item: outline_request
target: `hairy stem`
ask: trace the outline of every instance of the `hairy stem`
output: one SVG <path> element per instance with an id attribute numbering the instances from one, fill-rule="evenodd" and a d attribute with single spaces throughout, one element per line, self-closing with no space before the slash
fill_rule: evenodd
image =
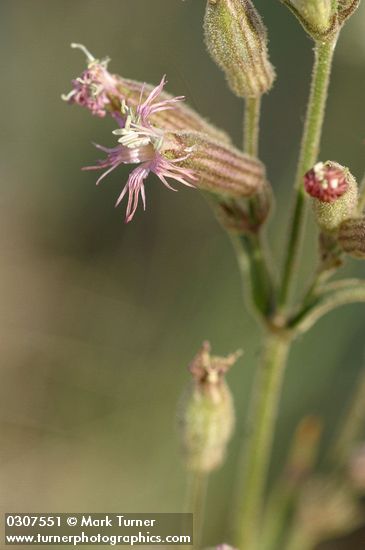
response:
<path id="1" fill-rule="evenodd" d="M 268 334 L 260 364 L 257 372 L 246 437 L 246 443 L 241 460 L 241 478 L 238 485 L 237 502 L 237 513 L 235 526 L 237 547 L 247 550 L 252 550 L 256 548 L 265 487 L 279 400 L 281 393 L 282 381 L 290 345 L 290 341 L 279 334 Z"/>
<path id="2" fill-rule="evenodd" d="M 295 182 L 296 196 L 293 214 L 289 231 L 289 240 L 284 265 L 282 281 L 279 298 L 280 304 L 284 309 L 290 296 L 297 260 L 300 250 L 304 230 L 306 207 L 306 201 L 302 184 L 304 174 L 315 165 L 318 155 L 323 124 L 334 50 L 337 39 L 337 35 L 326 42 L 317 42 L 315 48 L 315 58 L 311 88 L 298 163 Z"/>
<path id="3" fill-rule="evenodd" d="M 261 96 L 256 98 L 251 98 L 247 99 L 245 104 L 244 119 L 244 125 L 243 148 L 244 152 L 252 156 L 258 156 L 259 144 L 259 126 L 261 110 Z"/>
<path id="4" fill-rule="evenodd" d="M 324 290 L 317 296 L 316 300 L 299 311 L 289 322 L 288 326 L 296 331 L 296 333 L 303 333 L 309 330 L 322 316 L 336 308 L 348 304 L 365 302 L 365 280 L 357 279 L 346 279 L 327 284 Z"/>
<path id="5" fill-rule="evenodd" d="M 203 472 L 191 472 L 189 477 L 187 495 L 186 500 L 185 511 L 193 514 L 193 538 L 194 548 L 197 549 L 201 547 L 202 536 L 203 532 L 203 527 L 206 497 L 208 481 L 208 475 Z"/>

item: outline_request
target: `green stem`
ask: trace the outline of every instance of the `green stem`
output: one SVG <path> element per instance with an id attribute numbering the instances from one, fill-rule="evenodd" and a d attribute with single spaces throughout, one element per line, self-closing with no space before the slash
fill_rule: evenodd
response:
<path id="1" fill-rule="evenodd" d="M 290 345 L 290 341 L 279 334 L 268 334 L 262 358 L 257 374 L 246 436 L 246 443 L 242 460 L 242 478 L 238 484 L 236 528 L 236 546 L 244 550 L 254 550 L 256 546 L 262 510 L 263 499 L 278 407 L 281 391 L 282 381 Z"/>
<path id="2" fill-rule="evenodd" d="M 258 157 L 259 143 L 259 126 L 261 110 L 261 96 L 256 98 L 248 98 L 245 103 L 244 120 L 244 127 L 243 148 L 244 152 L 252 156 Z"/>
<path id="3" fill-rule="evenodd" d="M 272 276 L 268 264 L 265 252 L 265 247 L 263 243 L 261 234 L 249 234 L 238 237 L 242 246 L 245 250 L 249 258 L 248 265 L 249 276 L 251 288 L 251 298 L 257 310 L 266 318 L 270 318 L 274 310 L 274 290 Z"/>
<path id="4" fill-rule="evenodd" d="M 293 215 L 289 232 L 289 241 L 285 261 L 281 288 L 279 298 L 280 305 L 285 308 L 290 297 L 297 260 L 299 254 L 304 230 L 306 207 L 306 203 L 303 186 L 303 176 L 315 164 L 318 155 L 324 119 L 333 55 L 338 35 L 325 42 L 317 42 L 315 48 L 315 58 L 310 95 L 308 105 L 295 181 L 296 197 Z"/>
<path id="5" fill-rule="evenodd" d="M 203 472 L 191 472 L 189 477 L 186 501 L 185 511 L 193 514 L 193 539 L 195 549 L 199 549 L 201 545 L 203 530 L 204 515 L 208 481 L 208 475 Z"/>
<path id="6" fill-rule="evenodd" d="M 306 333 L 322 316 L 336 308 L 348 304 L 365 302 L 365 280 L 357 279 L 347 279 L 327 284 L 323 292 L 317 296 L 315 301 L 310 304 L 299 311 L 293 318 L 289 320 L 288 327 L 295 330 L 296 333 Z"/>

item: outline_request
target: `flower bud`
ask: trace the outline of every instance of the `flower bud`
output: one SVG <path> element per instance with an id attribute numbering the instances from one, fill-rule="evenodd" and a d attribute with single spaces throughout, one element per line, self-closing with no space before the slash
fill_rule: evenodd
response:
<path id="1" fill-rule="evenodd" d="M 201 190 L 227 197 L 249 197 L 259 192 L 265 184 L 265 167 L 258 159 L 242 153 L 234 147 L 217 141 L 204 134 L 189 132 L 172 133 L 166 138 L 163 152 L 166 158 L 183 158 L 179 165 L 194 171 L 196 178 L 194 185 Z M 190 155 L 185 155 L 188 150 Z"/>
<path id="2" fill-rule="evenodd" d="M 230 391 L 224 379 L 224 375 L 242 353 L 237 352 L 226 357 L 210 356 L 210 343 L 204 342 L 202 347 L 191 363 L 189 369 L 192 375 L 192 381 L 184 395 L 179 407 L 178 416 L 183 455 L 186 466 L 190 470 L 207 473 L 219 467 L 224 461 L 227 445 L 233 431 L 234 423 L 234 412 L 233 403 Z"/>
<path id="3" fill-rule="evenodd" d="M 343 251 L 350 256 L 359 259 L 365 259 L 365 216 L 355 218 L 350 218 L 346 220 L 340 225 L 338 233 L 338 242 Z"/>
<path id="4" fill-rule="evenodd" d="M 321 540 L 345 533 L 356 526 L 359 520 L 359 512 L 354 496 L 348 488 L 332 481 L 322 478 L 317 478 L 309 481 L 304 487 L 299 499 L 298 506 L 298 529 L 305 533 L 307 540 L 312 541 L 314 547 Z"/>
<path id="5" fill-rule="evenodd" d="M 333 30 L 337 29 L 337 24 L 336 9 L 333 5 L 333 0 L 287 0 L 285 3 L 297 17 L 307 32 L 315 39 L 322 39 L 329 35 Z"/>
<path id="6" fill-rule="evenodd" d="M 249 98 L 258 97 L 271 89 L 275 76 L 275 72 L 269 60 L 267 49 L 267 32 L 260 16 L 256 10 L 251 0 L 208 0 L 206 10 L 204 25 L 206 45 L 212 58 L 225 73 L 229 86 L 233 93 L 240 97 Z"/>
<path id="7" fill-rule="evenodd" d="M 341 223 L 352 216 L 357 206 L 358 196 L 358 187 L 355 179 L 348 169 L 335 162 L 329 161 L 324 163 L 319 162 L 309 171 L 304 175 L 304 186 L 306 191 L 312 198 L 312 203 L 317 222 L 321 229 L 325 232 L 335 232 Z"/>

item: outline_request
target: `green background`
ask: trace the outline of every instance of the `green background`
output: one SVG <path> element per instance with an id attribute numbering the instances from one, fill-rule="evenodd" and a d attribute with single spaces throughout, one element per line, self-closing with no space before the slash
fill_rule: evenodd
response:
<path id="1" fill-rule="evenodd" d="M 0 154 L 1 158 L 0 245 L 1 461 L 2 511 L 45 511 L 146 512 L 179 511 L 184 493 L 184 476 L 175 424 L 176 403 L 188 379 L 187 366 L 204 338 L 211 340 L 214 352 L 224 354 L 242 347 L 245 353 L 228 377 L 236 402 L 239 432 L 242 428 L 255 363 L 260 347 L 260 332 L 242 304 L 240 282 L 231 246 L 198 191 L 180 187 L 178 194 L 168 192 L 152 176 L 147 184 L 147 212 L 139 211 L 132 223 L 124 225 L 124 206 L 114 210 L 114 202 L 126 180 L 128 169 L 120 168 L 97 188 L 94 173 L 79 171 L 82 166 L 94 163 L 98 155 L 91 142 L 113 145 L 112 121 L 91 117 L 86 110 L 66 105 L 59 97 L 85 66 L 83 54 L 68 47 L 72 41 L 84 43 L 96 57 L 111 56 L 110 70 L 132 79 L 157 83 L 166 72 L 169 92 L 186 95 L 188 102 L 202 114 L 230 132 L 238 146 L 241 141 L 242 103 L 228 91 L 222 75 L 205 52 L 202 33 L 203 0 L 1 0 L 0 39 L 1 95 Z M 324 417 L 326 439 L 330 438 L 353 388 L 363 357 L 365 307 L 353 306 L 332 313 L 294 346 L 287 374 L 274 453 L 272 473 L 279 471 L 295 425 L 306 412 Z M 264 100 L 261 152 L 277 197 L 275 215 L 270 223 L 270 238 L 277 258 L 281 258 L 290 208 L 290 191 L 306 103 L 313 45 L 291 15 L 278 1 L 257 1 L 269 30 L 271 58 L 278 72 L 274 90 Z M 365 5 L 343 31 L 336 56 L 321 157 L 347 165 L 358 178 L 364 169 L 365 110 Z M 208 518 L 204 542 L 211 546 L 226 539 L 238 446 L 235 437 L 225 466 L 213 475 L 208 496 Z M 316 230 L 312 227 L 298 275 L 304 285 L 312 269 Z M 347 273 L 365 273 L 360 263 L 346 266 Z"/>

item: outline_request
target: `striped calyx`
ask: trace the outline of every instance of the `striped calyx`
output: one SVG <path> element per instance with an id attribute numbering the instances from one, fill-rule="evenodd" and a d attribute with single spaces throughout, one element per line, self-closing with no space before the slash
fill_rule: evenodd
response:
<path id="1" fill-rule="evenodd" d="M 205 133 L 222 142 L 230 143 L 231 140 L 227 133 L 211 124 L 183 101 L 174 106 L 174 109 L 156 112 L 151 118 L 151 122 L 155 125 L 167 131 L 174 131 L 187 130 Z M 121 99 L 125 101 L 131 108 L 135 108 L 140 102 L 145 100 L 154 88 L 155 86 L 116 76 L 119 95 L 115 100 L 110 109 L 119 112 L 120 108 Z M 163 90 L 160 95 L 160 101 L 166 101 L 171 100 L 174 96 Z"/>
<path id="2" fill-rule="evenodd" d="M 267 48 L 267 32 L 262 20 L 251 0 L 217 0 L 213 2 L 208 0 L 206 10 L 204 23 L 205 39 L 208 50 L 212 58 L 225 73 L 229 86 L 233 93 L 240 97 L 249 98 L 259 97 L 271 89 L 275 76 L 275 71 L 269 60 Z"/>
<path id="3" fill-rule="evenodd" d="M 346 220 L 340 225 L 338 233 L 338 241 L 340 246 L 345 253 L 357 259 L 365 259 L 365 218 L 363 215 L 362 217 L 352 218 Z"/>
<path id="4" fill-rule="evenodd" d="M 206 135 L 192 132 L 170 133 L 166 139 L 163 153 L 168 158 L 178 158 L 182 156 L 183 151 L 190 151 L 190 156 L 179 164 L 183 167 L 193 170 L 196 176 L 195 187 L 225 197 L 232 197 L 236 198 L 253 196 L 262 189 L 266 181 L 266 174 L 264 165 L 257 159 L 241 152 L 234 147 L 215 140 Z"/>

